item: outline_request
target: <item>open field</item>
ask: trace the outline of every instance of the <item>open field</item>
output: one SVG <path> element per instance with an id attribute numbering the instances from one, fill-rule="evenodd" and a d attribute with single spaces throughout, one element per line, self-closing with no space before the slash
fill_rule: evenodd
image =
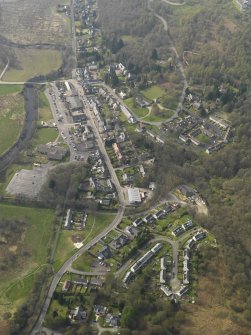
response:
<path id="1" fill-rule="evenodd" d="M 54 128 L 38 128 L 36 132 L 33 140 L 33 144 L 36 145 L 40 144 L 44 144 L 55 141 L 58 136 L 58 130 Z"/>
<path id="2" fill-rule="evenodd" d="M 23 88 L 23 86 L 21 85 L 0 85 L 0 96 L 10 95 L 16 93 L 16 94 L 21 92 Z"/>
<path id="3" fill-rule="evenodd" d="M 58 0 L 53 1 L 49 0 L 22 0 L 22 5 L 20 6 L 15 3 L 17 2 L 8 2 L 0 3 L 1 9 L 1 16 L 0 27 L 1 35 L 10 40 L 16 43 L 27 44 L 37 44 L 41 43 L 60 44 L 64 44 L 69 42 L 69 19 L 63 14 L 57 13 L 57 4 L 62 3 L 62 1 Z"/>
<path id="4" fill-rule="evenodd" d="M 0 88 L 0 155 L 3 153 L 15 143 L 19 136 L 21 132 L 25 114 L 24 109 L 24 100 L 22 95 L 18 94 L 21 90 L 22 86 L 12 86 L 8 89 L 5 85 Z"/>
<path id="5" fill-rule="evenodd" d="M 11 219 L 17 219 L 25 222 L 25 228 L 24 232 L 18 241 L 16 241 L 16 245 L 8 245 L 9 251 L 13 253 L 13 257 L 16 257 L 16 261 L 13 266 L 9 268 L 5 271 L 1 271 L 0 288 L 0 312 L 9 311 L 14 311 L 24 300 L 30 292 L 33 286 L 35 276 L 45 265 L 47 261 L 47 251 L 50 244 L 53 225 L 55 218 L 53 210 L 15 206 L 0 204 L 0 218 Z"/>
<path id="6" fill-rule="evenodd" d="M 40 124 L 42 122 L 40 121 L 47 122 L 54 119 L 53 118 L 49 103 L 46 96 L 44 92 L 39 92 L 39 108 L 38 110 L 39 120 Z"/>
<path id="7" fill-rule="evenodd" d="M 86 226 L 82 231 L 66 230 L 61 230 L 59 238 L 58 243 L 55 254 L 54 261 L 54 267 L 55 271 L 62 266 L 65 261 L 77 250 L 74 245 L 72 241 L 72 236 L 77 234 L 82 236 L 83 240 L 83 243 L 87 243 L 97 235 L 107 226 L 113 221 L 114 215 L 112 214 L 98 214 L 94 215 L 89 213 L 87 221 Z"/>
<path id="8" fill-rule="evenodd" d="M 18 62 L 18 68 L 12 68 L 8 69 L 2 79 L 4 81 L 25 81 L 34 77 L 42 75 L 47 75 L 51 72 L 57 70 L 61 66 L 62 62 L 61 52 L 56 50 L 49 50 L 27 49 L 15 49 L 16 54 Z"/>
<path id="9" fill-rule="evenodd" d="M 142 120 L 148 122 L 161 122 L 172 117 L 174 113 L 171 110 L 163 108 L 164 109 L 160 109 L 157 111 L 156 112 L 152 110 L 150 114 Z"/>
<path id="10" fill-rule="evenodd" d="M 164 95 L 165 93 L 165 91 L 160 87 L 156 85 L 153 86 L 148 88 L 140 92 L 144 95 L 144 97 L 150 100 L 156 99 Z"/>

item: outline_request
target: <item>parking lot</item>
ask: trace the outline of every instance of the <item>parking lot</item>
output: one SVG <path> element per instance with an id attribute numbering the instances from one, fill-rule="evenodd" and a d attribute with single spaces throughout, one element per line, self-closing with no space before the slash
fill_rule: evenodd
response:
<path id="1" fill-rule="evenodd" d="M 42 187 L 46 181 L 48 173 L 50 166 L 50 164 L 45 164 L 38 167 L 35 167 L 31 170 L 27 170 L 23 169 L 16 173 L 15 174 L 7 187 L 6 191 L 12 195 L 23 195 L 29 197 L 37 197 L 42 188 Z"/>

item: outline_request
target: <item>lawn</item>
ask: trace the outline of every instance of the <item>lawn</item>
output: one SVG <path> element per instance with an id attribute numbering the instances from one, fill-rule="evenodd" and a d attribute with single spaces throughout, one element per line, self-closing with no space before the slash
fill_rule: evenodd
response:
<path id="1" fill-rule="evenodd" d="M 33 144 L 36 145 L 40 144 L 44 144 L 55 141 L 58 136 L 58 132 L 57 129 L 53 128 L 38 128 L 36 132 L 33 140 Z"/>
<path id="2" fill-rule="evenodd" d="M 146 108 L 142 108 L 137 104 L 133 98 L 129 98 L 129 99 L 124 100 L 124 104 L 133 112 L 134 115 L 140 118 L 141 118 L 145 117 L 149 112 L 150 111 Z"/>
<path id="3" fill-rule="evenodd" d="M 42 75 L 47 75 L 51 72 L 56 70 L 60 67 L 62 63 L 62 59 L 60 51 L 55 50 L 51 50 L 23 49 L 16 49 L 15 52 L 21 68 L 15 69 L 11 68 L 7 70 L 3 78 L 4 81 L 26 81 L 35 77 Z"/>
<path id="4" fill-rule="evenodd" d="M 151 87 L 146 89 L 140 92 L 144 95 L 145 99 L 146 98 L 150 100 L 153 100 L 158 98 L 164 95 L 165 93 L 165 92 L 160 86 L 154 85 L 155 86 L 151 86 Z"/>
<path id="5" fill-rule="evenodd" d="M 52 113 L 51 110 L 50 105 L 46 96 L 44 92 L 39 92 L 39 100 L 38 105 L 39 103 L 39 110 L 38 108 L 39 114 L 39 122 L 43 121 L 46 122 L 47 122 L 53 119 Z"/>
<path id="6" fill-rule="evenodd" d="M 165 109 L 159 109 L 159 111 L 155 112 L 157 113 L 151 112 L 151 114 L 143 119 L 143 121 L 148 122 L 161 122 L 170 118 L 173 116 L 174 112 L 168 109 L 164 108 Z"/>
<path id="7" fill-rule="evenodd" d="M 204 134 L 203 135 L 202 133 L 198 135 L 197 138 L 201 143 L 206 144 L 210 142 L 210 141 L 209 137 Z"/>
<path id="8" fill-rule="evenodd" d="M 36 272 L 37 274 L 47 262 L 47 250 L 50 245 L 53 226 L 55 219 L 54 211 L 46 209 L 33 208 L 0 204 L 0 218 L 23 220 L 27 225 L 25 232 L 17 243 L 22 245 L 28 253 L 28 257 L 22 257 L 18 263 L 12 266 L 11 270 L 7 271 L 1 273 L 0 288 L 0 312 L 4 311 L 6 307 L 10 310 L 14 310 L 29 294 L 33 286 Z"/>
<path id="9" fill-rule="evenodd" d="M 4 96 L 9 95 L 16 93 L 20 93 L 22 91 L 23 87 L 23 85 L 8 85 L 8 84 L 6 85 L 2 84 L 4 85 L 0 85 L 0 96 Z"/>
<path id="10" fill-rule="evenodd" d="M 22 129 L 25 114 L 24 107 L 24 100 L 22 96 L 18 94 L 10 94 L 4 95 L 4 93 L 9 91 L 3 87 L 2 94 L 0 97 L 0 155 L 10 148 L 18 139 Z M 13 92 L 14 90 L 13 86 L 12 88 Z M 12 90 L 10 88 L 9 92 Z"/>
<path id="11" fill-rule="evenodd" d="M 57 246 L 55 253 L 54 262 L 54 267 L 55 271 L 60 268 L 67 259 L 76 252 L 77 248 L 76 250 L 72 241 L 72 235 L 78 234 L 82 236 L 85 244 L 91 240 L 97 235 L 106 227 L 111 223 L 115 216 L 116 215 L 110 214 L 88 214 L 86 226 L 83 231 L 78 231 L 70 230 L 72 231 L 61 230 Z"/>

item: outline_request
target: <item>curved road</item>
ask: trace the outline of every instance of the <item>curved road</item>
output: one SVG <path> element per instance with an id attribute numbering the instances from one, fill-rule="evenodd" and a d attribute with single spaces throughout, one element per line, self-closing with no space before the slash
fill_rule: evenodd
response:
<path id="1" fill-rule="evenodd" d="M 64 273 L 68 271 L 74 261 L 85 252 L 92 246 L 95 244 L 113 229 L 119 224 L 122 219 L 124 212 L 125 207 L 120 207 L 116 216 L 112 223 L 104 230 L 98 235 L 89 242 L 75 253 L 75 254 L 66 261 L 59 271 L 55 274 L 49 290 L 38 319 L 31 333 L 29 334 L 34 335 L 40 330 L 51 301 L 54 292 L 60 280 Z"/>
<path id="2" fill-rule="evenodd" d="M 166 2 L 164 3 L 174 6 L 182 6 L 186 4 L 186 2 L 178 3 L 174 2 L 176 3 L 166 0 L 162 0 L 162 2 Z"/>

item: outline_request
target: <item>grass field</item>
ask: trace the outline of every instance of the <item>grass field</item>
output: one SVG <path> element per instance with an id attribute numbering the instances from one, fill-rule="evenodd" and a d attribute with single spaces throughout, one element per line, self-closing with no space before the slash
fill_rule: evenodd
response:
<path id="1" fill-rule="evenodd" d="M 129 98 L 129 99 L 124 100 L 125 105 L 138 117 L 141 118 L 146 116 L 149 112 L 150 111 L 146 108 L 143 108 L 139 107 L 139 105 L 135 102 L 133 98 Z"/>
<path id="2" fill-rule="evenodd" d="M 158 98 L 164 95 L 165 93 L 165 91 L 160 87 L 156 85 L 153 86 L 142 91 L 141 92 L 144 96 L 146 98 L 150 100 L 153 100 Z"/>
<path id="3" fill-rule="evenodd" d="M 94 215 L 92 214 L 88 214 L 87 224 L 83 231 L 77 231 L 61 230 L 59 238 L 58 243 L 55 254 L 54 261 L 54 269 L 55 271 L 60 268 L 67 259 L 77 250 L 74 246 L 72 239 L 72 235 L 78 234 L 82 236 L 85 244 L 87 243 L 97 235 L 107 226 L 111 223 L 115 215 L 111 214 L 98 214 Z"/>
<path id="4" fill-rule="evenodd" d="M 21 132 L 23 124 L 25 114 L 24 107 L 24 99 L 22 95 L 18 94 L 21 90 L 23 86 L 13 86 L 7 87 L 7 85 L 2 85 L 4 86 L 0 86 L 0 155 L 8 149 L 15 143 L 19 136 Z"/>
<path id="5" fill-rule="evenodd" d="M 161 110 L 156 114 L 152 112 L 151 113 L 151 114 L 143 119 L 143 121 L 150 122 L 161 122 L 168 119 L 173 116 L 174 112 L 168 109 L 164 109 L 162 110 Z"/>
<path id="6" fill-rule="evenodd" d="M 19 69 L 13 69 L 7 70 L 3 78 L 4 81 L 26 81 L 34 77 L 42 75 L 46 75 L 53 71 L 58 69 L 62 65 L 62 60 L 60 51 L 54 50 L 47 50 L 25 49 L 16 49 L 15 52 L 17 56 L 19 63 Z"/>
<path id="7" fill-rule="evenodd" d="M 23 87 L 23 85 L 6 85 L 2 84 L 4 85 L 0 85 L 0 96 L 11 95 L 9 94 L 20 93 L 22 91 Z"/>
<path id="8" fill-rule="evenodd" d="M 39 108 L 38 113 L 39 111 L 39 121 L 41 124 L 41 121 L 47 122 L 53 119 L 52 113 L 50 107 L 50 105 L 46 96 L 44 92 L 39 92 Z"/>
<path id="9" fill-rule="evenodd" d="M 34 145 L 42 144 L 46 144 L 46 143 L 55 141 L 58 135 L 58 133 L 57 129 L 53 128 L 38 128 L 34 137 L 33 142 Z"/>
<path id="10" fill-rule="evenodd" d="M 0 312 L 5 311 L 5 307 L 10 311 L 12 311 L 23 302 L 31 290 L 34 282 L 35 274 L 40 271 L 47 261 L 47 249 L 50 245 L 52 229 L 55 218 L 54 212 L 51 210 L 0 204 L 0 218 L 13 219 L 17 218 L 22 221 L 26 222 L 27 226 L 24 234 L 16 244 L 22 244 L 29 254 L 27 257 L 22 257 L 20 261 L 9 270 L 1 273 L 0 282 Z"/>

